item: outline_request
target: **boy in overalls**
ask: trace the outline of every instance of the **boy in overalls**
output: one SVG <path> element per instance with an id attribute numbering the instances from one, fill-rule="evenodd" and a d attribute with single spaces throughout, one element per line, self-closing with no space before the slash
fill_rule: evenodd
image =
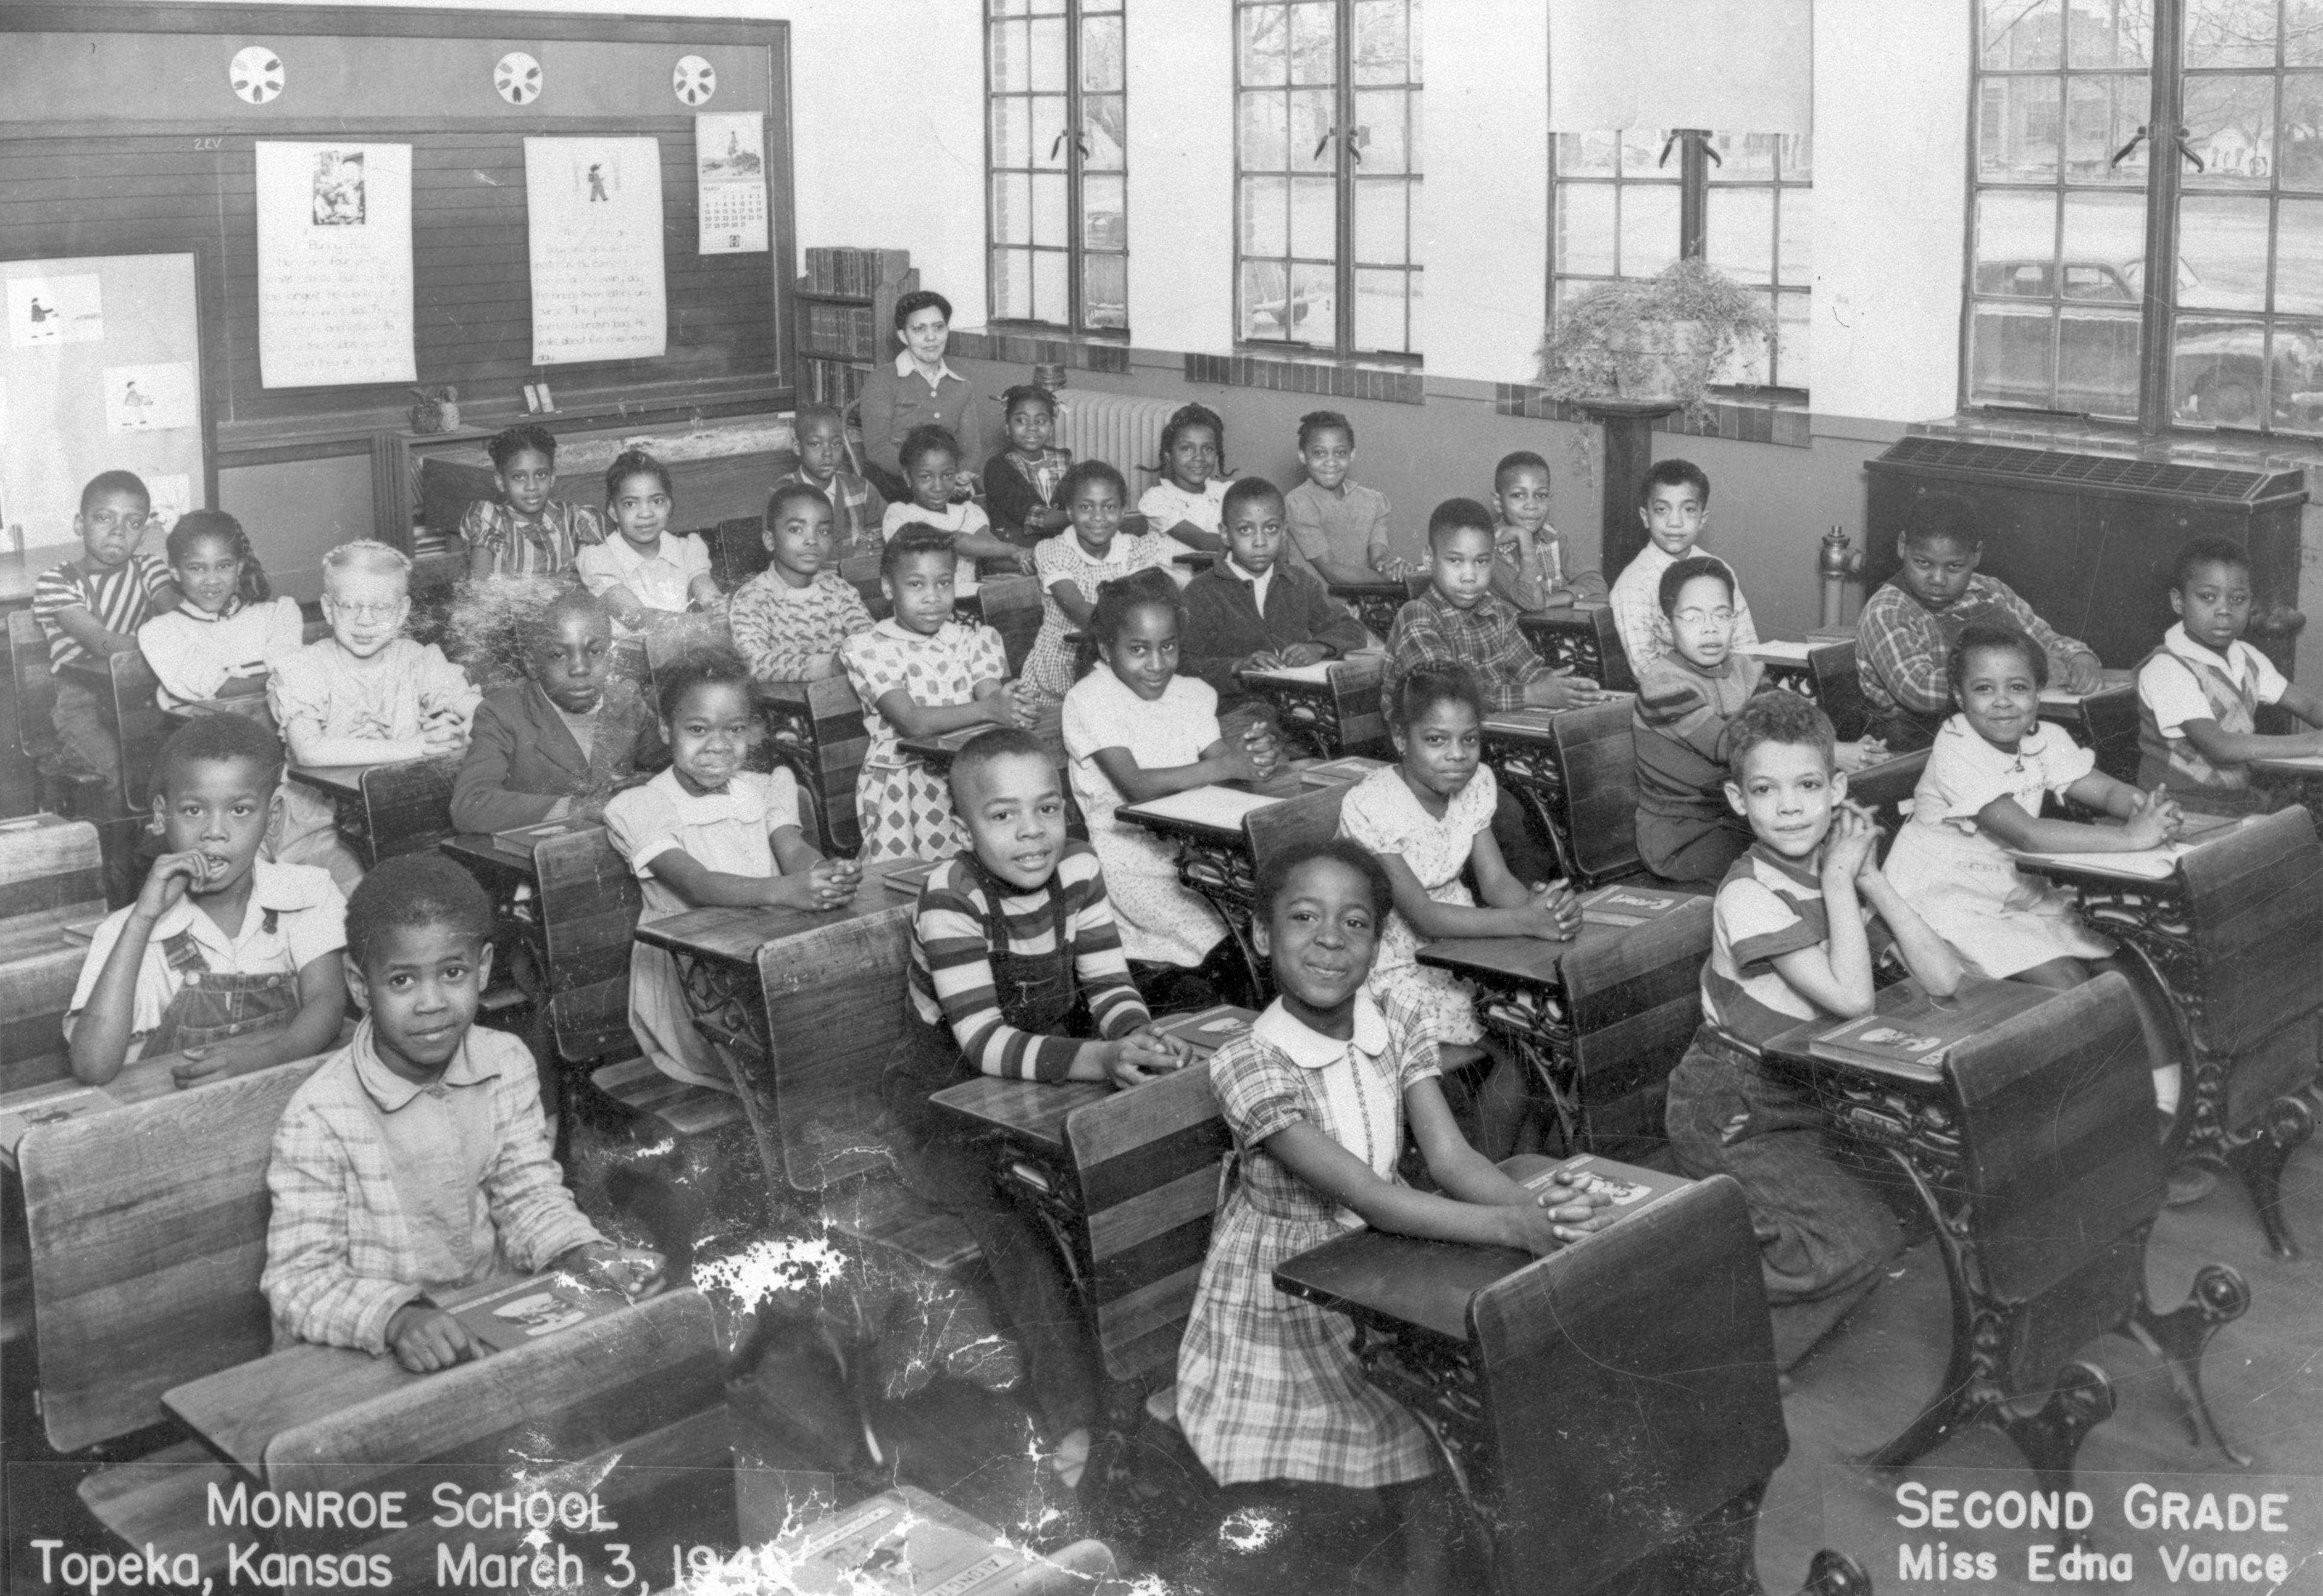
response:
<path id="1" fill-rule="evenodd" d="M 1020 1080 L 1107 1082 L 1126 1088 L 1189 1059 L 1185 1044 L 1158 1035 L 1130 975 L 1096 857 L 1087 842 L 1067 840 L 1063 782 L 1052 758 L 1028 731 L 1001 728 L 979 735 L 957 755 L 949 774 L 952 797 L 972 849 L 938 866 L 923 887 L 914 910 L 902 1040 L 883 1081 L 890 1145 L 909 1187 L 923 1199 L 960 1217 L 982 1250 L 1002 1311 L 1023 1346 L 1055 1471 L 1069 1488 L 1079 1484 L 1099 1407 L 1097 1366 L 1058 1263 L 1033 1223 L 995 1193 L 988 1152 L 927 1097 L 978 1073 Z"/>
<path id="2" fill-rule="evenodd" d="M 282 772 L 281 746 L 267 729 L 237 714 L 197 718 L 165 742 L 154 773 L 151 826 L 162 846 L 135 901 L 97 927 L 64 1022 L 75 1078 L 87 1085 L 109 1082 L 128 1060 L 183 1053 L 172 1074 L 181 1088 L 323 1052 L 335 1041 L 346 998 L 338 958 L 344 944 L 345 899 L 325 869 L 270 862 L 260 857 Z"/>

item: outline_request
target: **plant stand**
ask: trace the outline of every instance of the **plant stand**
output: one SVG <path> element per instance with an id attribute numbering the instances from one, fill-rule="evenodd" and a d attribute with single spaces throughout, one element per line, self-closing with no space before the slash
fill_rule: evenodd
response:
<path id="1" fill-rule="evenodd" d="M 1648 541 L 1634 506 L 1634 491 L 1653 462 L 1652 423 L 1681 408 L 1675 399 L 1590 399 L 1578 401 L 1580 408 L 1601 427 L 1603 459 L 1600 474 L 1602 502 L 1602 573 L 1609 584 Z"/>

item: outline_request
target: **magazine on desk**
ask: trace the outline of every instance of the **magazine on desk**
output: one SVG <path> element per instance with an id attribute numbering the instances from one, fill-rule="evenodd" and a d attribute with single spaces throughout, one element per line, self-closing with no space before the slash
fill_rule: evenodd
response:
<path id="1" fill-rule="evenodd" d="M 1921 1082 L 1939 1081 L 1951 1049 L 1959 1042 L 2041 1004 L 2055 995 L 2048 988 L 2020 982 L 1973 980 L 1952 996 L 1940 999 L 1913 987 L 1889 988 L 1872 1014 L 1844 1021 L 1815 1035 L 1806 1050 L 1814 1058 Z"/>
<path id="2" fill-rule="evenodd" d="M 1627 929 L 1661 919 L 1692 900 L 1688 894 L 1622 882 L 1599 888 L 1582 897 L 1583 923 Z"/>

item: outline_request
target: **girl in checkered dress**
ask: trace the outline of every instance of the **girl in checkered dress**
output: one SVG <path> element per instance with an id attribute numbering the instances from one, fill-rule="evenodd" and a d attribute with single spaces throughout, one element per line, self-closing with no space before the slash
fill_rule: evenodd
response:
<path id="1" fill-rule="evenodd" d="M 1248 1033 L 1218 1050 L 1210 1078 L 1235 1142 L 1236 1179 L 1219 1214 L 1178 1360 L 1178 1418 L 1192 1447 L 1221 1486 L 1284 1480 L 1361 1490 L 1397 1485 L 1429 1475 L 1434 1455 L 1419 1423 L 1364 1375 L 1354 1356 L 1349 1320 L 1275 1289 L 1273 1269 L 1295 1255 L 1363 1225 L 1409 1235 L 1545 1252 L 1598 1226 L 1601 1201 L 1561 1185 L 1527 1189 L 1464 1141 L 1440 1088 L 1435 1033 L 1419 1005 L 1394 994 L 1374 1001 L 1364 986 L 1391 896 L 1383 867 L 1356 843 L 1337 838 L 1293 848 L 1270 865 L 1258 887 L 1257 948 L 1271 962 L 1280 995 Z M 1413 1190 L 1396 1173 L 1407 1124 L 1444 1196 Z"/>

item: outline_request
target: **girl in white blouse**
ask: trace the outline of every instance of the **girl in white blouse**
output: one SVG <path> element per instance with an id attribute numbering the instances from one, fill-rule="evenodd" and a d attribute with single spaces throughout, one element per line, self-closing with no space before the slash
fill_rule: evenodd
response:
<path id="1" fill-rule="evenodd" d="M 180 517 L 168 536 L 165 550 L 172 575 L 186 601 L 179 608 L 149 619 L 138 628 L 138 647 L 158 680 L 157 702 L 162 709 L 176 710 L 191 701 L 263 695 L 272 661 L 303 646 L 303 619 L 296 601 L 272 595 L 270 583 L 238 519 L 221 511 L 196 509 Z"/>
<path id="2" fill-rule="evenodd" d="M 1148 529 L 1176 544 L 1180 549 L 1219 554 L 1226 548 L 1222 533 L 1223 498 L 1232 481 L 1223 472 L 1224 424 L 1216 412 L 1196 402 L 1180 408 L 1166 420 L 1162 438 L 1161 477 L 1141 496 L 1137 509 L 1146 518 Z"/>

